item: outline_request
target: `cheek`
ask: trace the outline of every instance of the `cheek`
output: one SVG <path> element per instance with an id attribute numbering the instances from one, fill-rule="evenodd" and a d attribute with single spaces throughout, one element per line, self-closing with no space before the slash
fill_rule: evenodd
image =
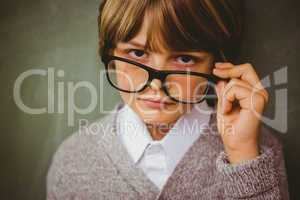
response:
<path id="1" fill-rule="evenodd" d="M 143 69 L 133 65 L 127 64 L 122 64 L 122 65 L 119 63 L 116 68 L 116 75 L 117 83 L 119 87 L 125 90 L 132 91 L 136 91 L 144 87 L 148 80 L 148 72 Z"/>
<path id="2" fill-rule="evenodd" d="M 122 86 L 122 88 L 126 89 L 126 90 L 130 88 L 130 86 L 129 88 L 131 80 L 130 78 L 126 64 L 119 62 L 120 63 L 116 64 L 116 79 L 119 86 Z"/>
<path id="3" fill-rule="evenodd" d="M 128 93 L 120 92 L 120 95 L 121 97 L 124 102 L 125 103 L 129 105 L 133 104 L 136 100 L 135 101 L 136 95 L 137 94 L 132 93 Z"/>

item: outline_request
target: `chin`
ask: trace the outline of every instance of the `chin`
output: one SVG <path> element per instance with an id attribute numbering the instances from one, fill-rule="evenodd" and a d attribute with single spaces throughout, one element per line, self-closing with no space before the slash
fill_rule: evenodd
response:
<path id="1" fill-rule="evenodd" d="M 127 101 L 126 102 L 127 98 L 123 98 L 124 102 L 130 106 L 139 116 L 145 123 L 150 124 L 168 124 L 175 123 L 180 116 L 186 112 L 189 108 L 188 104 L 185 104 L 175 103 L 166 107 L 162 109 L 155 109 L 148 106 L 142 101 L 135 99 L 132 101 Z"/>
<path id="2" fill-rule="evenodd" d="M 165 109 L 153 109 L 146 107 L 142 105 L 137 105 L 139 106 L 134 106 L 133 108 L 135 111 L 141 118 L 145 123 L 150 124 L 167 124 L 174 123 L 182 114 L 183 113 L 181 108 L 177 106 L 171 106 Z"/>
<path id="3" fill-rule="evenodd" d="M 148 115 L 141 115 L 141 117 L 145 123 L 150 124 L 170 124 L 175 122 L 180 116 L 181 115 L 176 115 L 160 114 L 154 114 L 150 115 L 150 114 Z"/>

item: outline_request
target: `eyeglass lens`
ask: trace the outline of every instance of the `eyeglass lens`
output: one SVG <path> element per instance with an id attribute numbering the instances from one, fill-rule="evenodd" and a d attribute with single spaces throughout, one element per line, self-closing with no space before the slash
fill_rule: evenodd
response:
<path id="1" fill-rule="evenodd" d="M 187 74 L 168 74 L 165 80 L 163 85 L 164 89 L 168 96 L 178 101 L 189 102 L 197 102 L 204 98 L 209 82 L 205 77 L 195 75 Z M 147 70 L 142 68 L 138 66 L 124 61 L 116 60 L 111 60 L 108 64 L 107 69 L 108 77 L 111 83 L 116 88 L 125 92 L 139 92 L 147 86 L 149 78 L 149 74 Z"/>

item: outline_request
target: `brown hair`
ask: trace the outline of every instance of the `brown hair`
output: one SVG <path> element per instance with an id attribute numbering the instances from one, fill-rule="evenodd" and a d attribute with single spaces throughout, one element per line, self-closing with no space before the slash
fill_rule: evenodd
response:
<path id="1" fill-rule="evenodd" d="M 234 59 L 237 53 L 242 33 L 243 0 L 103 0 L 99 9 L 100 14 L 98 18 L 99 32 L 99 53 L 102 57 L 115 47 L 118 42 L 126 42 L 130 40 L 137 34 L 141 27 L 145 14 L 148 13 L 151 18 L 152 23 L 148 33 L 146 48 L 159 51 L 161 44 L 166 49 L 179 51 L 204 50 L 209 51 L 220 57 L 220 49 L 224 53 L 229 60 Z"/>

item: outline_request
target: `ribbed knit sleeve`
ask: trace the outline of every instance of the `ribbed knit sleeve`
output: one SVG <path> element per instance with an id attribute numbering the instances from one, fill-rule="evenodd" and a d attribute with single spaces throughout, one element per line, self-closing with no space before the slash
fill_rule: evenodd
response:
<path id="1" fill-rule="evenodd" d="M 221 152 L 219 156 L 216 161 L 217 169 L 220 174 L 221 179 L 222 183 L 224 189 L 225 199 L 245 199 L 258 200 L 273 199 L 271 200 L 281 199 L 288 200 L 288 191 L 285 171 L 284 162 L 282 151 L 280 146 L 275 146 L 269 147 L 265 146 L 261 146 L 261 154 L 257 158 L 239 164 L 233 165 L 229 164 L 225 151 Z"/>

